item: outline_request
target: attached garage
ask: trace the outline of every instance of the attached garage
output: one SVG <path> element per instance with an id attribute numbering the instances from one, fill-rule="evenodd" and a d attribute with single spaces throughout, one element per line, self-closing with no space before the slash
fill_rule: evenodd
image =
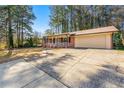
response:
<path id="1" fill-rule="evenodd" d="M 75 36 L 75 47 L 78 48 L 102 48 L 111 49 L 112 47 L 112 36 L 113 32 L 119 31 L 114 27 L 112 26 L 108 27 L 100 28 L 95 29 L 85 30 L 81 32 L 77 32 Z"/>
<path id="2" fill-rule="evenodd" d="M 92 34 L 94 35 L 90 34 L 92 35 L 83 35 L 75 36 L 75 47 L 81 48 L 79 47 L 83 48 L 81 47 L 88 48 L 112 48 L 112 44 L 111 37 L 113 35 L 109 34 Z"/>

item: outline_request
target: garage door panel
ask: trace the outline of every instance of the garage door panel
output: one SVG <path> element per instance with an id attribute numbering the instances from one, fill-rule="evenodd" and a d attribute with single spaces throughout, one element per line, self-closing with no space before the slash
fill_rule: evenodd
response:
<path id="1" fill-rule="evenodd" d="M 81 47 L 94 48 L 106 48 L 106 35 L 79 35 L 81 36 L 76 36 L 75 39 L 75 47 Z"/>

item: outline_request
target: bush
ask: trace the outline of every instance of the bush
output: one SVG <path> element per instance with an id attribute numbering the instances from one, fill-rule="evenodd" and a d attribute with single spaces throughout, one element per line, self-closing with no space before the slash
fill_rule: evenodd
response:
<path id="1" fill-rule="evenodd" d="M 33 42 L 32 38 L 30 38 L 26 40 L 26 43 L 22 46 L 28 48 L 29 47 L 33 47 Z"/>
<path id="2" fill-rule="evenodd" d="M 122 43 L 122 41 L 121 32 L 119 32 L 114 34 L 113 35 L 113 44 L 115 49 L 124 49 L 124 47 Z"/>
<path id="3" fill-rule="evenodd" d="M 27 48 L 32 46 L 29 44 L 31 43 L 26 42 L 23 47 Z"/>

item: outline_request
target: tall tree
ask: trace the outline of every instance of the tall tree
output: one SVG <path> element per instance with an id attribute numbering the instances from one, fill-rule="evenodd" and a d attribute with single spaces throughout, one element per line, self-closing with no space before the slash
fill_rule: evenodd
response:
<path id="1" fill-rule="evenodd" d="M 11 6 L 7 6 L 8 16 L 7 20 L 8 22 L 8 32 L 9 30 L 8 35 L 9 39 L 8 37 L 9 43 L 9 48 L 14 48 L 13 39 L 12 24 L 12 16 L 11 11 L 12 13 L 12 7 Z"/>
<path id="2" fill-rule="evenodd" d="M 117 27 L 119 26 L 121 26 L 119 25 L 123 23 L 123 14 L 124 10 L 123 8 L 124 6 L 116 6 L 100 5 L 102 6 L 94 5 L 89 5 L 81 6 L 77 5 L 73 6 L 69 5 L 68 7 L 68 5 L 64 6 L 51 6 L 50 9 L 51 7 L 50 24 L 52 24 L 52 28 L 59 28 L 59 32 L 63 33 L 64 32 L 74 31 L 86 29 L 91 28 L 101 27 L 106 26 L 113 25 Z M 62 26 L 61 27 L 61 28 L 58 27 Z M 119 13 L 120 12 L 122 13 Z"/>
<path id="3" fill-rule="evenodd" d="M 2 25 L 1 23 L 2 27 L 4 26 L 4 28 L 2 29 L 5 29 L 1 31 L 4 31 L 8 33 L 6 34 L 8 38 L 7 41 L 8 39 L 7 43 L 8 41 L 8 48 L 12 48 L 16 46 L 21 47 L 23 47 L 24 42 L 24 38 L 27 37 L 25 36 L 30 34 L 28 33 L 32 33 L 32 27 L 31 27 L 33 23 L 33 20 L 36 18 L 32 11 L 32 6 L 28 6 L 24 5 L 20 6 L 19 5 L 13 6 L 15 5 L 11 6 L 7 5 L 9 6 L 0 6 L 1 15 L 3 15 L 5 16 L 1 16 L 0 19 L 1 20 L 3 20 Z M 17 45 L 15 45 L 16 41 L 15 41 L 17 38 Z M 26 34 L 27 33 L 29 34 Z"/>

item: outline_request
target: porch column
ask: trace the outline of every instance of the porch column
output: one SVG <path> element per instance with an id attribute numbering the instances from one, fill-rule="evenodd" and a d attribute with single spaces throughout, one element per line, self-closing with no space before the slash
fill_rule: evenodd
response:
<path id="1" fill-rule="evenodd" d="M 61 40 L 61 47 L 63 47 L 63 38 L 62 36 L 60 42 Z"/>
<path id="2" fill-rule="evenodd" d="M 51 49 L 52 38 L 50 36 L 49 42 L 50 40 L 49 45 Z"/>
<path id="3" fill-rule="evenodd" d="M 55 37 L 55 47 L 57 47 L 57 37 Z"/>
<path id="4" fill-rule="evenodd" d="M 60 49 L 60 37 L 58 37 L 58 46 Z"/>
<path id="5" fill-rule="evenodd" d="M 64 47 L 64 37 L 62 37 L 62 47 Z"/>
<path id="6" fill-rule="evenodd" d="M 51 39 L 51 48 L 53 48 L 53 36 Z"/>
<path id="7" fill-rule="evenodd" d="M 68 35 L 66 35 L 66 48 L 68 48 Z"/>

